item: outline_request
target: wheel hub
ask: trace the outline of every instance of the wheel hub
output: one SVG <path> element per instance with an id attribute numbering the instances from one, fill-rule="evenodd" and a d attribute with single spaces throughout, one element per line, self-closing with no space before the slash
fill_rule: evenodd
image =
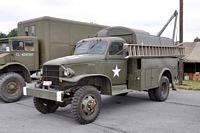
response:
<path id="1" fill-rule="evenodd" d="M 91 96 L 86 96 L 82 103 L 82 109 L 85 115 L 90 115 L 95 111 L 97 103 L 96 105 L 96 103 L 95 99 Z"/>
<path id="2" fill-rule="evenodd" d="M 6 86 L 4 87 L 6 87 L 5 90 L 8 95 L 12 96 L 18 93 L 19 87 L 18 83 L 14 81 L 9 81 L 11 82 L 8 82 Z"/>
<path id="3" fill-rule="evenodd" d="M 167 86 L 164 82 L 162 85 L 162 89 L 161 90 L 163 95 L 165 95 L 167 92 Z"/>

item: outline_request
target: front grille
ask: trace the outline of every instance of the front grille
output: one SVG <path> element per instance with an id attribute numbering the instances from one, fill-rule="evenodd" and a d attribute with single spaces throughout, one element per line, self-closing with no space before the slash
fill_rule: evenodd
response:
<path id="1" fill-rule="evenodd" d="M 59 66 L 43 66 L 43 81 L 52 81 L 52 85 L 59 85 Z"/>

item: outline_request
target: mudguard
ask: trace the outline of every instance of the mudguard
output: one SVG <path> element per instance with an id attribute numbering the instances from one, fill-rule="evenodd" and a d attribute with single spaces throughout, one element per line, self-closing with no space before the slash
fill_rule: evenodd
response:
<path id="1" fill-rule="evenodd" d="M 83 79 L 88 78 L 98 77 L 102 78 L 102 82 L 103 82 L 101 89 L 101 93 L 104 94 L 112 94 L 112 82 L 108 76 L 101 74 L 86 74 L 82 75 L 78 75 L 71 78 L 59 78 L 60 80 L 73 83 L 77 83 Z"/>
<path id="2" fill-rule="evenodd" d="M 167 79 L 168 78 L 170 83 L 172 83 L 172 73 L 170 69 L 169 68 L 166 68 L 162 69 L 162 71 L 160 73 L 158 80 L 158 85 L 159 85 L 161 78 L 166 71 L 168 71 L 170 75 L 167 75 Z M 169 78 L 169 76 L 170 76 L 170 77 Z"/>
<path id="3" fill-rule="evenodd" d="M 23 72 L 24 78 L 27 83 L 31 83 L 30 73 L 27 67 L 24 65 L 18 62 L 9 62 L 11 63 L 7 63 L 4 65 L 0 66 L 0 70 L 5 69 L 3 68 L 15 66 L 17 65 L 21 67 Z"/>

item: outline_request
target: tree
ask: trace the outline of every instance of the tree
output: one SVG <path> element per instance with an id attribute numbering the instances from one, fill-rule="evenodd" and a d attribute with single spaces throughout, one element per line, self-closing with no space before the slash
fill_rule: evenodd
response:
<path id="1" fill-rule="evenodd" d="M 18 36 L 18 29 L 16 28 L 12 29 L 7 35 L 4 33 L 0 32 L 0 38 L 13 37 Z"/>
<path id="2" fill-rule="evenodd" d="M 0 38 L 5 38 L 6 36 L 7 35 L 1 32 L 0 33 Z"/>
<path id="3" fill-rule="evenodd" d="M 200 38 L 196 37 L 194 40 L 194 42 L 200 42 Z"/>
<path id="4" fill-rule="evenodd" d="M 18 36 L 18 32 L 17 28 L 12 29 L 8 34 L 7 37 L 13 37 Z"/>

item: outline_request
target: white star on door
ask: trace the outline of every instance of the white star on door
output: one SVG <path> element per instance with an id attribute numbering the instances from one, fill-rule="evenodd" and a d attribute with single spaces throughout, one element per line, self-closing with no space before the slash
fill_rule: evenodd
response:
<path id="1" fill-rule="evenodd" d="M 112 69 L 112 70 L 114 73 L 113 77 L 118 76 L 119 78 L 119 73 L 121 70 L 120 68 L 119 70 L 117 64 L 115 69 Z"/>

